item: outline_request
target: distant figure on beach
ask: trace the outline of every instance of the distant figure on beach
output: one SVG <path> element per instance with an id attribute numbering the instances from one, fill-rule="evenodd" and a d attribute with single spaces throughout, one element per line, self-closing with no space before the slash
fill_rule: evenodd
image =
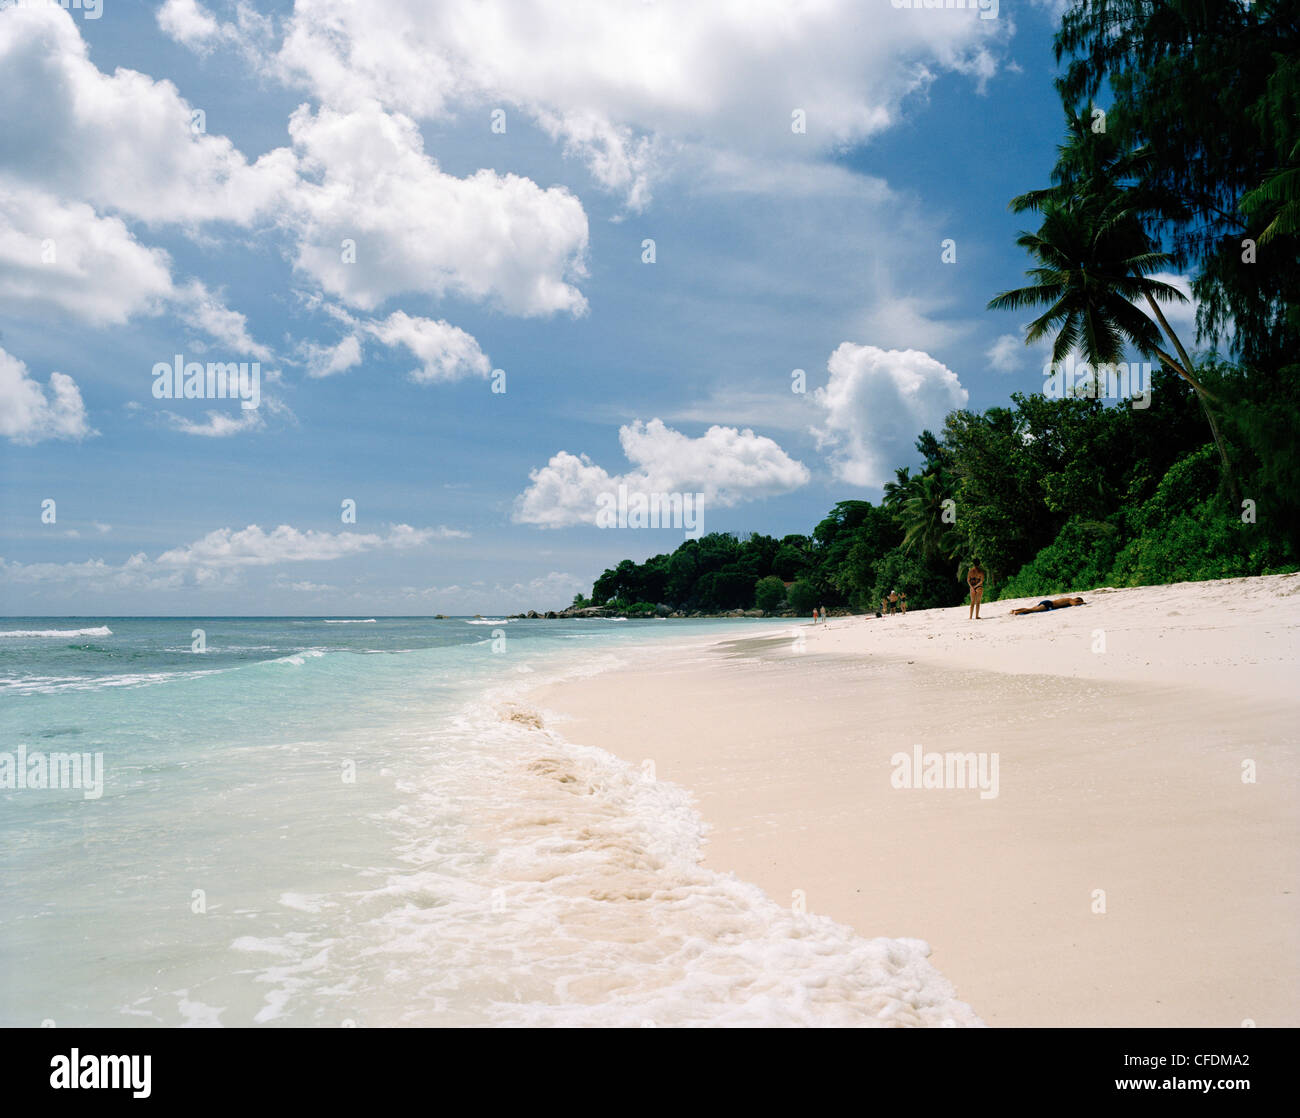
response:
<path id="1" fill-rule="evenodd" d="M 1062 597 L 1043 601 L 1032 607 L 1025 607 L 1012 610 L 1011 615 L 1017 615 L 1044 612 L 1076 606 L 1082 606 L 1088 604 L 1080 597 Z"/>
<path id="2" fill-rule="evenodd" d="M 820 610 L 821 618 L 821 623 L 825 624 L 827 619 L 826 609 L 823 605 Z"/>
<path id="3" fill-rule="evenodd" d="M 815 626 L 818 621 L 818 608 L 814 607 L 812 614 L 812 621 Z"/>
<path id="4" fill-rule="evenodd" d="M 982 599 L 984 586 L 986 579 L 986 574 L 980 565 L 978 559 L 974 559 L 968 572 L 967 581 L 970 591 L 970 611 L 967 619 L 979 619 L 979 610 Z"/>
<path id="5" fill-rule="evenodd" d="M 907 596 L 904 590 L 899 597 L 899 607 L 902 614 L 905 615 L 907 611 Z"/>
<path id="6" fill-rule="evenodd" d="M 882 597 L 881 608 L 879 616 L 887 615 L 889 612 L 888 598 Z"/>
<path id="7" fill-rule="evenodd" d="M 895 612 L 898 610 L 899 596 L 897 590 L 892 590 L 888 598 L 889 603 L 892 611 Z"/>

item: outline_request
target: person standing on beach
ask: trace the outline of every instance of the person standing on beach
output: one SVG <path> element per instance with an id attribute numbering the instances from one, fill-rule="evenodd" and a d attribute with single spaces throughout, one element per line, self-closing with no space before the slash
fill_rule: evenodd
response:
<path id="1" fill-rule="evenodd" d="M 823 605 L 820 611 L 822 624 L 825 624 L 827 619 L 826 609 Z"/>
<path id="2" fill-rule="evenodd" d="M 900 594 L 899 601 L 899 607 L 902 614 L 906 616 L 907 608 L 907 596 L 905 591 Z"/>
<path id="3" fill-rule="evenodd" d="M 893 611 L 897 611 L 899 607 L 899 598 L 897 590 L 891 590 L 888 600 Z"/>
<path id="4" fill-rule="evenodd" d="M 983 590 L 987 575 L 980 565 L 978 559 L 974 559 L 968 571 L 967 580 L 970 591 L 970 611 L 967 619 L 979 619 L 979 609 L 983 594 Z"/>

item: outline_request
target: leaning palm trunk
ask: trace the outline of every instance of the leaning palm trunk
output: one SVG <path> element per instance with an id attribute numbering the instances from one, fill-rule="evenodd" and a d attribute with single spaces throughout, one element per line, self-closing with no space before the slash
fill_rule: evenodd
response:
<path id="1" fill-rule="evenodd" d="M 1241 508 L 1241 494 L 1214 416 L 1207 401 L 1212 395 L 1191 375 L 1192 363 L 1180 340 L 1169 324 L 1157 302 L 1148 292 L 1145 297 L 1159 325 L 1171 341 L 1179 356 L 1181 364 L 1162 350 L 1156 349 L 1157 354 L 1164 363 L 1185 380 L 1194 391 L 1211 430 L 1214 441 L 1220 456 L 1224 473 L 1236 507 Z"/>

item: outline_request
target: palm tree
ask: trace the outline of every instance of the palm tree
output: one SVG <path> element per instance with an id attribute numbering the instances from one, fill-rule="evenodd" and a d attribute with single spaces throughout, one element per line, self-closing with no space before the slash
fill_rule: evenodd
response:
<path id="1" fill-rule="evenodd" d="M 1164 203 L 1131 182 L 1144 158 L 1144 151 L 1124 152 L 1108 134 L 1090 135 L 1080 115 L 1071 114 L 1071 138 L 1061 150 L 1053 187 L 1019 196 L 1011 205 L 1012 211 L 1039 210 L 1044 218 L 1037 233 L 1022 232 L 1017 241 L 1039 264 L 1026 272 L 1033 284 L 997 295 L 988 305 L 993 309 L 1047 308 L 1026 328 L 1026 344 L 1053 337 L 1053 362 L 1060 362 L 1076 350 L 1094 367 L 1120 363 L 1126 346 L 1154 355 L 1190 385 L 1201 404 L 1222 462 L 1224 473 L 1236 501 L 1241 501 L 1234 475 L 1207 398 L 1212 398 L 1194 374 L 1194 365 L 1161 308 L 1161 302 L 1187 302 L 1181 291 L 1151 274 L 1174 264 L 1170 254 L 1154 251 L 1141 219 Z M 1151 318 L 1141 310 L 1140 302 L 1149 307 Z"/>
<path id="2" fill-rule="evenodd" d="M 1295 165 L 1300 159 L 1300 141 L 1292 150 L 1289 158 L 1292 165 L 1276 171 L 1258 187 L 1242 197 L 1239 209 L 1252 216 L 1271 216 L 1269 223 L 1258 236 L 1257 243 L 1262 246 L 1277 236 L 1300 233 L 1300 166 Z"/>
<path id="3" fill-rule="evenodd" d="M 938 556 L 950 558 L 955 555 L 958 545 L 958 534 L 944 516 L 947 497 L 943 480 L 937 472 L 912 479 L 912 494 L 902 503 L 902 518 L 905 530 L 902 548 L 909 552 L 919 548 L 923 556 L 928 559 Z"/>
<path id="4" fill-rule="evenodd" d="M 894 510 L 906 500 L 916 480 L 910 476 L 910 467 L 896 467 L 895 472 L 895 480 L 886 482 L 883 488 L 882 506 Z"/>

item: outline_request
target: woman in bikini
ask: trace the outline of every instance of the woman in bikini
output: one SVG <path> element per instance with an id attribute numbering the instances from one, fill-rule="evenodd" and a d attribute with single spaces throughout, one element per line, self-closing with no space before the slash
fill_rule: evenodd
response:
<path id="1" fill-rule="evenodd" d="M 967 619 L 979 619 L 979 609 L 982 598 L 986 574 L 979 564 L 978 560 L 974 560 L 968 572 L 967 581 L 970 591 L 970 611 Z"/>

